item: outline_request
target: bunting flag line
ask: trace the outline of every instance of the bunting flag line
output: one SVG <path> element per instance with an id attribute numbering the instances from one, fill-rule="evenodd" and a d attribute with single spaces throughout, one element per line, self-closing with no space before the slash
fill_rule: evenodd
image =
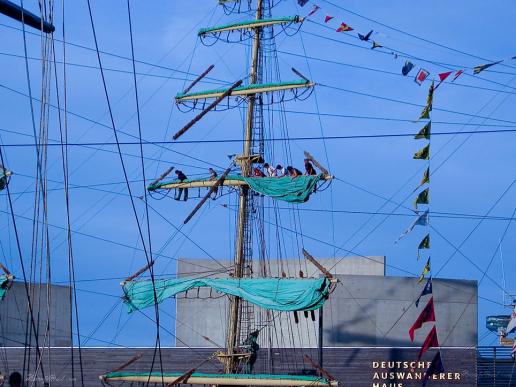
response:
<path id="1" fill-rule="evenodd" d="M 452 82 L 454 82 L 458 77 L 464 73 L 464 70 L 458 70 L 455 74 L 453 79 Z"/>
<path id="2" fill-rule="evenodd" d="M 438 73 L 438 83 L 435 89 L 436 89 L 453 73 L 455 73 L 451 81 L 452 83 L 467 70 L 469 73 L 469 69 L 460 69 Z M 478 74 L 488 68 L 497 64 L 514 59 L 516 59 L 516 56 L 512 56 L 498 61 L 480 65 L 473 68 L 473 74 Z M 430 75 L 429 71 L 418 66 L 419 69 L 414 79 L 417 84 L 421 86 L 424 82 L 428 80 Z M 324 9 L 310 0 L 297 0 L 298 4 L 303 7 L 310 2 L 313 7 L 307 17 L 311 16 L 321 9 Z M 371 41 L 372 33 L 380 34 L 380 36 L 386 37 L 380 32 L 371 29 L 366 35 L 358 33 L 358 38 L 362 41 L 367 42 Z M 414 63 L 406 60 L 402 68 L 402 74 L 405 76 L 409 74 L 415 67 Z M 336 28 L 336 32 L 343 32 L 352 31 L 355 29 L 343 22 Z M 371 50 L 383 47 L 383 45 L 375 41 L 372 41 Z M 389 52 L 395 59 L 399 58 L 398 52 L 391 49 Z M 324 23 L 327 23 L 335 17 L 327 14 L 324 18 Z M 424 118 L 431 109 L 425 109 L 422 115 Z"/>
<path id="3" fill-rule="evenodd" d="M 369 39 L 371 35 L 373 32 L 373 30 L 371 30 L 365 35 L 363 35 L 359 33 L 358 34 L 359 39 L 363 41 L 369 41 Z"/>
<path id="4" fill-rule="evenodd" d="M 344 32 L 351 31 L 354 29 L 345 23 L 343 22 L 341 22 L 341 24 L 336 30 L 336 32 Z"/>
<path id="5" fill-rule="evenodd" d="M 426 210 L 420 215 L 418 217 L 398 238 L 395 242 L 396 243 L 411 232 L 416 225 L 425 226 L 429 224 L 429 221 L 428 210 Z"/>
<path id="6" fill-rule="evenodd" d="M 424 160 L 429 160 L 430 152 L 430 144 L 427 144 L 426 146 L 414 154 L 413 159 Z"/>
<path id="7" fill-rule="evenodd" d="M 508 324 L 506 328 L 506 333 L 511 333 L 512 330 L 516 328 L 516 306 L 515 304 L 511 317 L 511 319 Z"/>
<path id="8" fill-rule="evenodd" d="M 425 124 L 423 128 L 415 135 L 414 139 L 425 139 L 429 140 L 430 139 L 431 131 L 431 121 L 429 121 L 429 122 Z"/>
<path id="9" fill-rule="evenodd" d="M 490 63 L 477 66 L 473 68 L 473 72 L 474 74 L 478 74 L 484 70 L 490 67 L 500 63 L 504 61 L 503 60 L 499 60 L 501 61 L 498 61 Z"/>
<path id="10" fill-rule="evenodd" d="M 413 63 L 407 60 L 402 68 L 402 75 L 406 76 L 407 75 L 409 74 L 412 69 L 413 69 L 414 65 Z"/>
<path id="11" fill-rule="evenodd" d="M 416 83 L 417 83 L 420 87 L 425 80 L 426 80 L 430 73 L 426 70 L 424 69 L 420 69 L 416 75 L 415 79 L 414 79 Z"/>
<path id="12" fill-rule="evenodd" d="M 424 296 L 430 294 L 432 294 L 432 277 L 429 277 L 426 284 L 421 293 L 415 302 L 416 307 L 420 306 L 419 305 L 420 299 Z"/>
<path id="13" fill-rule="evenodd" d="M 431 375 L 436 375 L 444 372 L 444 368 L 442 363 L 441 354 L 439 350 L 434 357 L 430 365 L 426 371 L 423 377 L 423 380 L 422 387 L 426 387 L 428 379 L 429 379 Z"/>
<path id="14" fill-rule="evenodd" d="M 430 271 L 431 270 L 430 265 L 430 257 L 429 257 L 418 280 L 418 283 L 421 283 L 425 277 Z"/>
<path id="15" fill-rule="evenodd" d="M 313 9 L 308 13 L 307 17 L 309 17 L 316 13 L 320 8 L 318 5 L 314 4 L 313 7 Z"/>
<path id="16" fill-rule="evenodd" d="M 429 249 L 430 247 L 430 234 L 427 234 L 421 241 L 418 246 L 418 250 L 425 249 Z"/>
<path id="17" fill-rule="evenodd" d="M 416 209 L 418 208 L 418 204 L 428 204 L 429 202 L 429 188 L 427 188 L 425 189 L 419 193 L 415 200 L 413 204 Z"/>
<path id="18" fill-rule="evenodd" d="M 414 341 L 414 334 L 415 330 L 420 329 L 424 323 L 429 322 L 435 322 L 435 314 L 434 310 L 433 297 L 431 297 L 424 308 L 419 316 L 412 326 L 410 327 L 409 331 L 409 335 L 412 342 Z"/>
<path id="19" fill-rule="evenodd" d="M 436 326 L 434 325 L 423 343 L 419 353 L 418 356 L 417 361 L 419 361 L 425 352 L 430 348 L 434 348 L 439 347 L 439 343 L 438 342 Z"/>

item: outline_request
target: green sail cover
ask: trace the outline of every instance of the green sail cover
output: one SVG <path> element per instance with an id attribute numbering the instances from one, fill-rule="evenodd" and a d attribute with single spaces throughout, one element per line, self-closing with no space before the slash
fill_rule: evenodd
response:
<path id="1" fill-rule="evenodd" d="M 322 175 L 306 176 L 299 176 L 295 178 L 287 177 L 278 178 L 274 177 L 248 178 L 244 178 L 247 184 L 255 191 L 261 194 L 280 200 L 286 201 L 292 203 L 303 203 L 307 201 L 314 190 L 318 181 L 321 179 Z"/>
<path id="2" fill-rule="evenodd" d="M 320 175 L 306 176 L 305 175 L 294 178 L 288 177 L 244 177 L 240 175 L 228 175 L 225 180 L 237 180 L 244 181 L 249 185 L 251 189 L 263 195 L 271 197 L 280 200 L 292 203 L 303 203 L 307 201 L 319 181 L 323 176 L 321 173 Z M 179 183 L 179 180 L 172 181 L 147 187 L 149 191 L 154 191 L 164 185 L 172 183 Z M 203 181 L 203 178 L 199 180 L 186 180 L 182 182 L 188 182 Z"/>
<path id="3" fill-rule="evenodd" d="M 167 298 L 173 297 L 177 294 L 198 287 L 210 287 L 219 292 L 239 297 L 249 302 L 265 309 L 281 311 L 294 311 L 315 310 L 321 307 L 328 297 L 330 281 L 325 278 L 309 279 L 263 278 L 246 278 L 242 279 L 228 278 L 175 278 L 166 280 L 155 280 L 157 302 L 161 303 Z M 151 280 L 126 282 L 123 286 L 125 297 L 124 302 L 129 306 L 129 312 L 142 309 L 154 304 L 154 294 Z"/>
<path id="4" fill-rule="evenodd" d="M 0 276 L 0 299 L 1 301 L 4 297 L 10 285 L 10 280 L 7 275 L 3 274 L 1 275 Z"/>

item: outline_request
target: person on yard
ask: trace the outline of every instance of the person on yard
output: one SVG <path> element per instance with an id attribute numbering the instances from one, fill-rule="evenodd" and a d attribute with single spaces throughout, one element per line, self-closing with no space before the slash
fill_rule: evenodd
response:
<path id="1" fill-rule="evenodd" d="M 304 159 L 305 173 L 305 175 L 317 175 L 317 173 L 315 170 L 315 169 L 312 164 L 309 160 L 310 159 Z"/>
<path id="2" fill-rule="evenodd" d="M 257 167 L 256 166 L 253 170 L 253 177 L 266 177 L 266 175 L 264 174 L 262 170 L 261 170 Z"/>
<path id="3" fill-rule="evenodd" d="M 188 188 L 179 188 L 175 197 L 175 200 L 180 200 L 181 196 L 183 193 L 184 191 L 184 196 L 183 200 L 186 201 L 187 201 L 188 197 Z M 188 179 L 186 175 L 181 171 L 179 170 L 175 170 L 175 174 L 177 175 L 177 179 L 183 182 Z"/>
<path id="4" fill-rule="evenodd" d="M 276 176 L 278 177 L 282 177 L 286 176 L 286 171 L 284 167 L 282 165 L 278 164 L 276 167 Z"/>
<path id="5" fill-rule="evenodd" d="M 288 166 L 287 168 L 288 176 L 292 178 L 298 177 L 303 175 L 301 171 L 298 169 L 291 166 Z"/>
<path id="6" fill-rule="evenodd" d="M 267 163 L 264 163 L 263 168 L 264 166 L 264 170 L 268 176 L 269 177 L 276 177 L 276 169 L 272 167 Z"/>
<path id="7" fill-rule="evenodd" d="M 215 181 L 218 179 L 218 175 L 216 171 L 212 168 L 209 168 L 210 178 L 209 180 L 211 181 Z M 213 192 L 212 200 L 215 200 L 218 192 L 218 187 L 216 187 Z"/>

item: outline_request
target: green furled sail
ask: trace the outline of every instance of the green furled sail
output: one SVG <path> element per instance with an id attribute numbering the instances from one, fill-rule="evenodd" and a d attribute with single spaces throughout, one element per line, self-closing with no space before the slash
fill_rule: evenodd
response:
<path id="1" fill-rule="evenodd" d="M 293 178 L 289 177 L 275 178 L 276 177 L 269 178 L 265 177 L 259 178 L 243 178 L 250 187 L 254 191 L 267 196 L 292 203 L 303 203 L 307 201 L 314 190 L 318 181 L 322 178 L 322 174 L 318 175 L 309 176 L 300 176 Z"/>
<path id="2" fill-rule="evenodd" d="M 234 379 L 243 380 L 275 380 L 279 382 L 292 382 L 292 385 L 298 385 L 302 384 L 307 386 L 318 385 L 333 385 L 329 380 L 323 377 L 306 375 L 288 375 L 266 374 L 225 374 L 205 373 L 195 372 L 186 380 L 189 382 L 196 379 L 223 379 L 230 380 Z M 102 376 L 107 381 L 114 379 L 119 380 L 135 378 L 148 379 L 152 380 L 156 378 L 160 382 L 162 377 L 166 380 L 170 378 L 178 378 L 184 375 L 184 373 L 164 373 L 154 372 L 150 373 L 124 372 L 110 372 Z"/>
<path id="3" fill-rule="evenodd" d="M 310 196 L 314 191 L 318 182 L 323 178 L 323 174 L 317 175 L 304 175 L 293 178 L 289 177 L 244 177 L 240 175 L 228 175 L 225 180 L 244 181 L 254 191 L 263 195 L 271 197 L 275 199 L 293 203 L 303 203 L 309 200 Z M 173 183 L 181 183 L 178 179 L 169 182 L 165 182 L 147 187 L 149 191 L 154 191 L 166 185 Z M 206 180 L 189 180 L 182 181 L 182 183 L 197 182 Z"/>
<path id="4" fill-rule="evenodd" d="M 4 274 L 0 275 L 0 300 L 4 300 L 2 299 L 4 298 L 6 293 L 10 286 L 12 281 L 12 277 L 11 277 Z"/>
<path id="5" fill-rule="evenodd" d="M 329 296 L 330 281 L 326 278 L 308 279 L 264 278 L 175 278 L 166 280 L 155 280 L 156 296 L 158 304 L 169 298 L 193 288 L 202 287 L 209 287 L 219 292 L 239 297 L 253 304 L 265 309 L 281 311 L 302 311 L 315 310 L 321 307 Z M 128 306 L 130 312 L 142 309 L 155 304 L 152 280 L 143 280 L 141 281 L 131 281 L 124 284 L 123 289 L 125 296 L 124 301 Z"/>

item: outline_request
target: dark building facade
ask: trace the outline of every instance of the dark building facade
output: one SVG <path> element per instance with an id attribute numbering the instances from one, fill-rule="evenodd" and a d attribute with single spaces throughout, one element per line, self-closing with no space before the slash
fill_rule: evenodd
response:
<path id="1" fill-rule="evenodd" d="M 422 362 L 415 362 L 418 352 L 418 348 L 405 348 L 366 347 L 362 348 L 324 348 L 324 368 L 339 382 L 339 386 L 352 387 L 421 387 L 423 374 L 434 352 L 432 349 Z M 128 371 L 149 372 L 152 362 L 154 348 L 85 348 L 82 352 L 82 372 L 84 376 L 84 386 L 101 386 L 98 376 L 106 372 L 114 370 L 137 354 L 143 355 L 140 359 L 125 369 Z M 477 385 L 476 348 L 450 348 L 444 347 L 441 349 L 445 372 L 428 382 L 428 386 L 444 386 L 471 387 Z M 303 360 L 305 354 L 317 359 L 317 348 L 284 349 L 260 350 L 255 369 L 255 373 L 313 373 L 313 368 Z M 221 364 L 216 360 L 205 362 L 213 353 L 213 349 L 203 348 L 162 348 L 162 362 L 165 372 L 185 372 L 193 368 L 200 372 L 221 372 Z M 63 348 L 53 348 L 50 354 L 50 367 L 48 361 L 42 362 L 47 380 L 51 378 L 52 386 L 59 387 L 71 386 L 72 379 L 80 380 L 81 371 L 78 350 L 74 352 L 73 376 L 70 350 Z M 21 368 L 23 362 L 24 348 L 6 348 L 3 352 L 8 358 L 9 369 L 1 369 L 4 375 Z M 27 381 L 43 381 L 41 373 L 30 372 L 24 376 Z M 161 363 L 157 358 L 154 363 L 154 371 L 158 371 Z"/>

